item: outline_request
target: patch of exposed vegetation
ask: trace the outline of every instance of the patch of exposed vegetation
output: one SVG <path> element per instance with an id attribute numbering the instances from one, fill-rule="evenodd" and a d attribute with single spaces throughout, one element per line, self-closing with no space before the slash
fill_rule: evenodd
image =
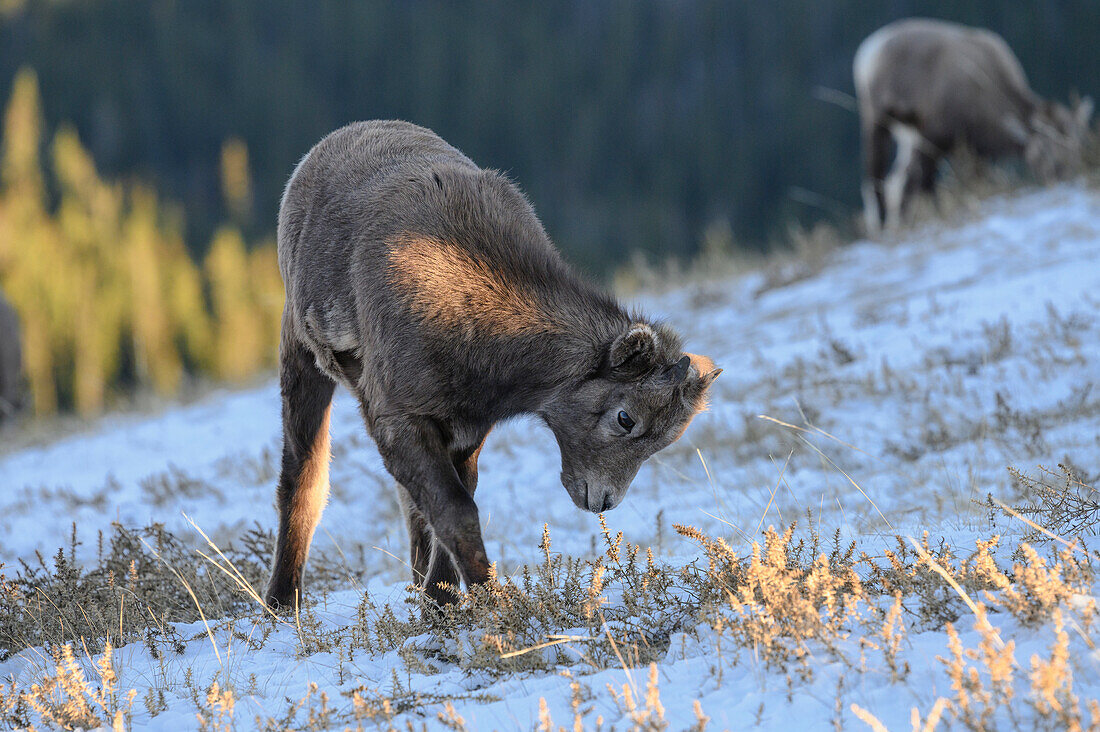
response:
<path id="1" fill-rule="evenodd" d="M 823 663 L 838 664 L 852 677 L 876 664 L 900 685 L 913 673 L 904 653 L 909 633 L 943 629 L 949 644 L 940 660 L 952 684 L 927 710 L 913 710 L 925 730 L 944 722 L 984 730 L 1001 708 L 1054 728 L 1100 724 L 1100 706 L 1074 696 L 1065 629 L 1070 623 L 1088 638 L 1096 617 L 1095 602 L 1088 599 L 1099 554 L 1076 542 L 1045 554 L 1025 542 L 1014 548 L 1012 564 L 1004 567 L 998 535 L 977 543 L 968 553 L 926 536 L 919 541 L 897 537 L 895 547 L 873 557 L 835 535 L 822 536 L 810 514 L 805 528 L 766 529 L 747 554 L 688 525 L 674 528 L 702 551 L 697 561 L 675 567 L 657 561 L 650 549 L 629 543 L 603 526 L 603 550 L 592 560 L 555 554 L 548 529 L 543 533 L 540 562 L 463 593 L 458 603 L 441 608 L 411 588 L 403 606 L 380 605 L 364 594 L 350 623 L 335 624 L 321 620 L 319 605 L 305 606 L 292 620 L 267 614 L 250 588 L 262 584 L 272 537 L 254 529 L 235 547 L 198 552 L 157 526 L 135 531 L 118 526 L 88 570 L 73 562 L 76 539 L 48 565 L 24 566 L 14 579 L 1 579 L 0 642 L 8 655 L 33 646 L 42 649 L 43 672 L 34 685 L 10 683 L 0 688 L 0 721 L 19 726 L 125 726 L 138 696 L 151 717 L 166 709 L 165 688 L 121 689 L 112 662 L 112 649 L 140 640 L 154 659 L 181 653 L 188 643 L 224 629 L 256 652 L 282 627 L 295 633 L 299 658 L 324 653 L 337 658 L 337 679 L 352 678 L 355 658 L 379 658 L 396 652 L 408 675 L 431 676 L 455 668 L 487 678 L 568 671 L 574 728 L 591 727 L 594 692 L 584 681 L 586 675 L 612 668 L 650 669 L 645 689 L 631 684 L 607 689 L 631 729 L 665 729 L 656 663 L 682 654 L 685 643 L 705 641 L 717 648 L 712 670 L 717 683 L 744 651 L 787 679 L 790 687 L 812 682 Z M 328 729 L 342 727 L 396 729 L 402 714 L 429 715 L 452 729 L 468 729 L 454 703 L 494 700 L 476 689 L 442 695 L 418 693 L 396 674 L 385 694 L 366 686 L 327 691 L 313 684 L 282 712 L 256 721 L 258 728 Z M 203 685 L 188 674 L 185 682 L 203 729 L 232 729 L 237 699 L 259 691 L 229 677 Z M 999 617 L 1032 628 L 1054 626 L 1056 640 L 1047 657 L 1034 656 L 1027 675 L 993 622 Z M 1082 488 L 1064 467 L 1065 489 L 1030 478 L 1029 488 L 1062 496 Z M 317 597 L 342 579 L 314 565 L 310 581 Z M 972 622 L 982 640 L 976 649 L 965 648 L 955 627 Z M 185 638 L 172 623 L 205 620 L 207 631 Z M 1054 508 L 1032 514 L 1039 519 L 1064 520 Z M 541 729 L 558 729 L 544 703 Z M 705 728 L 707 716 L 696 703 L 697 729 Z M 873 714 L 861 709 L 853 712 L 874 727 Z"/>
<path id="2" fill-rule="evenodd" d="M 25 648 L 39 647 L 51 652 L 72 643 L 97 651 L 109 644 L 116 648 L 135 642 L 163 641 L 179 650 L 185 641 L 173 629 L 173 624 L 240 615 L 254 610 L 253 601 L 241 584 L 260 585 L 266 578 L 274 537 L 256 526 L 244 532 L 237 541 L 221 550 L 222 559 L 234 568 L 232 575 L 222 571 L 199 550 L 158 524 L 134 530 L 115 523 L 109 536 L 98 535 L 95 561 L 86 567 L 76 560 L 79 538 L 74 524 L 68 548 L 59 550 L 49 560 L 38 554 L 36 563 L 24 562 L 14 571 L 0 564 L 0 661 Z M 321 554 L 311 565 L 310 582 L 323 590 L 343 585 L 347 580 L 344 570 Z"/>

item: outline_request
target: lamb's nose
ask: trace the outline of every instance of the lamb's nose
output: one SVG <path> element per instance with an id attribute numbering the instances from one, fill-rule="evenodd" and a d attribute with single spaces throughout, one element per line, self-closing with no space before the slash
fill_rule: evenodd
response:
<path id="1" fill-rule="evenodd" d="M 601 512 L 606 511 L 612 508 L 613 503 L 612 498 L 610 494 L 605 495 Z"/>

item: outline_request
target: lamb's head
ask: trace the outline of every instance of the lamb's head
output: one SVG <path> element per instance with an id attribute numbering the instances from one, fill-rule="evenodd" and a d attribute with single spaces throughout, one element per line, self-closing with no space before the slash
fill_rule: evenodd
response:
<path id="1" fill-rule="evenodd" d="M 1029 120 L 1029 129 L 1024 146 L 1024 157 L 1029 167 L 1040 179 L 1048 181 L 1063 178 L 1080 170 L 1083 144 L 1088 133 L 1089 122 L 1093 109 L 1093 101 L 1088 97 L 1075 101 L 1072 109 L 1059 103 L 1046 101 L 1039 104 Z"/>
<path id="2" fill-rule="evenodd" d="M 705 408 L 708 388 L 720 372 L 709 358 L 681 352 L 679 339 L 667 327 L 635 322 L 609 344 L 600 367 L 579 383 L 572 385 L 543 410 L 542 415 L 556 436 L 562 456 L 561 481 L 577 506 L 597 513 L 618 506 L 645 459 L 679 439 L 694 416 Z"/>

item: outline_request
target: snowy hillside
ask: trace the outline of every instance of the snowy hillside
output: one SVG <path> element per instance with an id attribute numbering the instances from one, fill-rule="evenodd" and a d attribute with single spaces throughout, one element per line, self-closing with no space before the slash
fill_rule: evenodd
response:
<path id="1" fill-rule="evenodd" d="M 813 272 L 794 262 L 726 279 L 708 279 L 635 303 L 679 328 L 690 351 L 709 355 L 725 371 L 713 388 L 711 410 L 698 418 L 679 443 L 654 457 L 640 473 L 623 504 L 605 517 L 611 533 L 654 550 L 657 562 L 679 568 L 703 557 L 699 544 L 672 531 L 675 524 L 693 526 L 747 558 L 765 528 L 800 521 L 794 540 L 812 529 L 833 547 L 834 535 L 874 559 L 927 531 L 930 546 L 954 547 L 963 559 L 996 533 L 1004 537 L 989 553 L 1006 570 L 1029 526 L 983 504 L 988 495 L 1013 506 L 1032 499 L 1006 469 L 1010 465 L 1033 477 L 1062 463 L 1090 485 L 1100 476 L 1100 230 L 1100 193 L 1068 186 L 987 202 L 981 215 L 966 223 L 926 227 L 887 241 L 858 243 L 838 250 Z M 588 638 L 571 627 L 542 667 L 506 673 L 460 661 L 464 650 L 426 634 L 387 652 L 303 645 L 301 626 L 273 626 L 259 614 L 249 619 L 179 627 L 184 652 L 164 658 L 140 642 L 114 651 L 120 690 L 137 690 L 133 726 L 175 730 L 196 725 L 195 688 L 205 693 L 213 680 L 236 691 L 232 723 L 244 730 L 287 714 L 288 700 L 305 699 L 311 681 L 320 688 L 287 725 L 301 725 L 323 691 L 331 710 L 316 726 L 390 725 L 354 716 L 355 692 L 420 698 L 394 713 L 392 724 L 439 724 L 445 698 L 470 729 L 530 729 L 540 726 L 540 697 L 555 725 L 573 725 L 569 671 L 584 687 L 581 717 L 586 728 L 643 725 L 641 713 L 606 691 L 630 686 L 642 711 L 649 671 L 626 660 L 604 667 L 586 660 Z M 74 521 L 83 539 L 77 559 L 93 559 L 97 530 L 159 522 L 206 550 L 187 517 L 222 546 L 253 525 L 273 529 L 279 431 L 277 386 L 270 384 L 251 391 L 222 393 L 154 417 L 111 417 L 90 432 L 0 457 L 0 560 L 9 566 L 66 545 Z M 837 648 L 810 643 L 794 654 L 814 659 L 809 676 L 743 642 L 734 642 L 700 618 L 665 635 L 656 675 L 663 718 L 676 730 L 696 724 L 695 700 L 714 728 L 816 729 L 865 727 L 850 706 L 857 703 L 892 729 L 909 729 L 912 708 L 927 716 L 939 697 L 953 697 L 948 634 L 906 595 L 900 622 L 906 630 L 896 653 L 909 670 L 898 678 L 887 653 L 857 643 L 859 622 L 837 635 Z M 322 637 L 355 623 L 364 586 L 375 609 L 389 603 L 404 613 L 406 536 L 390 480 L 362 427 L 350 396 L 338 391 L 333 420 L 332 495 L 314 546 L 314 557 L 342 557 L 350 586 L 319 599 L 315 612 Z M 558 479 L 559 459 L 551 432 L 531 419 L 495 428 L 482 455 L 478 499 L 490 556 L 504 575 L 546 560 L 539 544 L 546 523 L 555 553 L 592 560 L 607 549 L 597 516 L 576 510 Z M 1014 643 L 1019 703 L 1031 692 L 1032 653 L 1047 658 L 1058 635 L 1052 622 L 1035 625 L 1006 610 L 989 618 L 998 629 L 997 652 Z M 1077 591 L 1069 602 L 1082 611 L 1067 641 L 1081 707 L 1100 694 L 1100 658 L 1089 637 L 1089 596 Z M 42 653 L 27 649 L 0 664 L 0 683 L 28 686 L 49 668 Z M 950 590 L 962 613 L 955 624 L 967 649 L 992 636 Z M 1029 728 L 1042 707 L 1004 704 L 987 721 Z M 880 619 L 894 601 L 886 591 L 860 611 Z M 856 563 L 852 570 L 867 582 L 871 567 Z M 154 688 L 164 703 L 141 703 Z M 609 591 L 605 607 L 627 601 Z"/>

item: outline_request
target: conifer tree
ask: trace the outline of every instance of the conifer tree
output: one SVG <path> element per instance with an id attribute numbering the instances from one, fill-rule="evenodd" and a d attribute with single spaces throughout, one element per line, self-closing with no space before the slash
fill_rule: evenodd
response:
<path id="1" fill-rule="evenodd" d="M 36 411 L 48 413 L 56 409 L 57 401 L 51 327 L 51 294 L 40 286 L 48 273 L 42 269 L 57 258 L 52 250 L 56 233 L 52 231 L 45 210 L 45 190 L 40 158 L 42 135 L 42 118 L 36 74 L 24 68 L 15 77 L 11 97 L 5 112 L 0 178 L 3 194 L 0 204 L 0 283 L 20 318 L 23 343 L 24 367 Z"/>
<path id="2" fill-rule="evenodd" d="M 149 382 L 158 393 L 173 394 L 178 389 L 182 375 L 182 365 L 170 329 L 168 288 L 165 279 L 175 274 L 169 267 L 173 264 L 180 265 L 165 258 L 166 248 L 158 218 L 158 207 L 155 193 L 143 187 L 136 187 L 131 191 L 129 208 L 123 236 L 128 259 L 129 289 L 135 368 L 138 382 Z"/>
<path id="3" fill-rule="evenodd" d="M 264 345 L 264 328 L 249 287 L 248 257 L 239 231 L 230 227 L 224 227 L 216 233 L 205 263 L 214 321 L 214 343 L 213 362 L 215 376 L 234 381 L 242 381 L 256 370 L 263 361 Z"/>
<path id="4" fill-rule="evenodd" d="M 252 208 L 252 191 L 251 174 L 249 168 L 248 150 L 246 145 L 240 138 L 231 138 L 223 143 L 221 154 L 221 182 L 223 198 L 235 224 L 242 225 L 248 223 Z"/>
<path id="5" fill-rule="evenodd" d="M 63 383 L 69 382 L 73 406 L 82 414 L 99 413 L 105 406 L 109 383 L 115 381 L 119 363 L 119 343 L 127 301 L 121 267 L 120 227 L 122 212 L 122 190 L 106 183 L 98 176 L 91 156 L 82 146 L 74 129 L 64 126 L 55 136 L 52 146 L 53 172 L 61 195 L 55 218 L 59 232 L 60 259 L 56 264 L 59 279 L 70 281 L 69 287 L 54 286 L 66 292 L 65 317 L 57 324 L 61 340 L 60 352 L 71 347 L 72 372 L 58 377 Z"/>
<path id="6" fill-rule="evenodd" d="M 43 123 L 35 74 L 28 70 L 20 72 L 5 112 L 0 167 L 0 283 L 21 318 L 25 366 L 36 414 L 49 414 L 60 408 L 91 415 L 106 409 L 114 392 L 136 387 L 170 395 L 178 391 L 186 370 L 240 382 L 276 361 L 283 294 L 274 243 L 265 242 L 250 253 L 238 228 L 227 226 L 217 231 L 202 269 L 191 260 L 184 243 L 182 213 L 162 203 L 152 189 L 140 184 L 122 185 L 105 181 L 73 128 L 63 124 L 51 140 L 49 169 L 42 167 Z M 250 216 L 251 188 L 247 150 L 241 141 L 231 140 L 224 146 L 222 160 L 225 204 L 238 224 Z M 56 205 L 50 207 L 46 190 L 56 191 Z"/>

